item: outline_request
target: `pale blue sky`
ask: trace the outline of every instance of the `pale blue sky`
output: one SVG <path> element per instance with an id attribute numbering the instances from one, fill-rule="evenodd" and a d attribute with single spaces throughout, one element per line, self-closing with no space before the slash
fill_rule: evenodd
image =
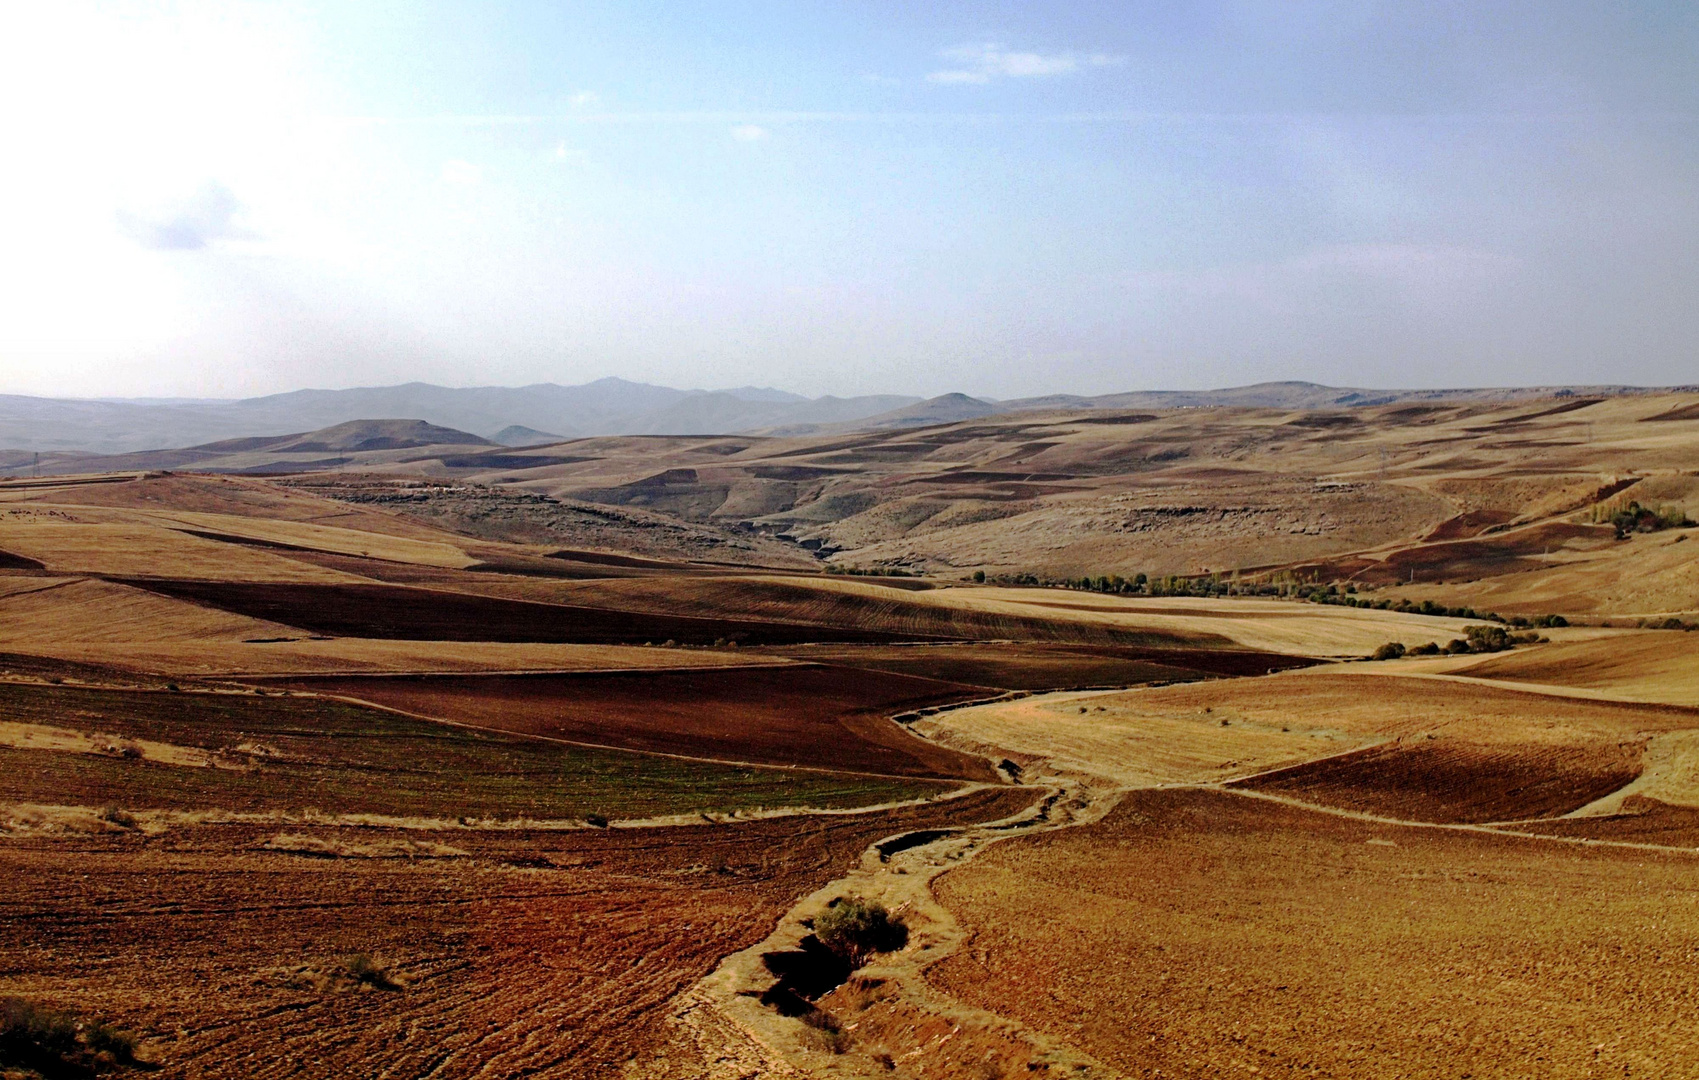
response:
<path id="1" fill-rule="evenodd" d="M 609 375 L 682 386 L 768 384 L 808 394 L 963 391 L 993 396 L 1230 385 L 1279 378 L 1380 386 L 1699 381 L 1699 8 L 1687 3 L 1201 3 L 1039 4 L 78 3 L 0 8 L 0 244 L 0 393 L 238 396 L 308 386 L 578 382 Z"/>

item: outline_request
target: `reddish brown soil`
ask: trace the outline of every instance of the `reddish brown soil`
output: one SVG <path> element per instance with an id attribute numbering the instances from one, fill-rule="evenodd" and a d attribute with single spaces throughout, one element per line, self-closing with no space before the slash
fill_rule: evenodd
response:
<path id="1" fill-rule="evenodd" d="M 150 740 L 209 753 L 218 767 L 173 764 L 109 753 L 75 753 L 0 746 L 0 807 L 7 803 L 120 807 L 127 811 L 148 810 L 371 814 L 438 819 L 582 819 L 594 814 L 614 819 L 781 806 L 854 807 L 939 795 L 944 785 L 934 781 L 779 768 L 759 768 L 603 750 L 437 723 L 329 698 L 225 693 L 138 692 L 0 681 L 0 718 L 75 730 L 117 750 L 129 740 Z"/>
<path id="2" fill-rule="evenodd" d="M 1042 643 L 883 647 L 877 646 L 808 646 L 776 650 L 787 656 L 1007 690 L 1045 690 L 1094 686 L 1122 686 L 1163 681 L 1189 681 L 1205 677 L 1254 675 L 1313 664 L 1311 660 L 1274 653 L 1234 650 L 1141 648 L 1126 646 L 1061 645 Z"/>
<path id="3" fill-rule="evenodd" d="M 1566 546 L 1591 548 L 1610 544 L 1614 535 L 1609 527 L 1555 522 L 1506 534 L 1401 549 L 1378 561 L 1350 555 L 1293 567 L 1301 575 L 1315 575 L 1321 580 L 1344 578 L 1371 584 L 1392 584 L 1402 582 L 1467 581 L 1544 568 L 1549 564 L 1533 557 Z M 1436 533 L 1450 525 L 1449 521 L 1436 528 Z"/>
<path id="4" fill-rule="evenodd" d="M 1430 541 L 1457 540 L 1476 536 L 1494 526 L 1505 524 L 1514 519 L 1517 515 L 1506 510 L 1482 509 L 1458 515 L 1435 526 L 1423 539 Z"/>
<path id="5" fill-rule="evenodd" d="M 124 832 L 59 839 L 12 839 L 0 848 L 0 990 L 112 1020 L 150 1036 L 144 1054 L 164 1063 L 165 1078 L 617 1076 L 628 1064 L 646 1076 L 665 1070 L 651 1058 L 665 1037 L 665 1002 L 708 972 L 720 957 L 757 942 L 797 899 L 846 871 L 875 839 L 901 830 L 995 819 L 1027 805 L 1030 789 L 993 789 L 950 802 L 852 816 L 780 819 L 726 826 L 539 833 L 459 831 L 424 835 L 466 850 L 469 857 L 426 861 L 308 858 L 256 849 L 270 833 L 236 826 L 183 828 L 152 840 Z M 398 992 L 312 985 L 310 968 L 333 973 L 343 956 L 370 953 L 408 982 Z M 390 834 L 361 829 L 361 843 Z"/>
<path id="6" fill-rule="evenodd" d="M 822 640 L 881 643 L 906 639 L 904 635 L 877 631 L 654 614 L 513 600 L 455 592 L 376 584 L 324 585 L 137 579 L 125 583 L 166 595 L 327 635 L 410 640 L 633 644 L 674 640 L 682 644 L 708 644 L 721 640 L 750 644 L 790 644 Z"/>
<path id="7" fill-rule="evenodd" d="M 1020 1020 L 1088 1052 L 1124 1075 L 1146 1077 L 1279 1076 L 1421 1080 L 1699 1076 L 1699 1046 L 1691 1023 L 1699 998 L 1691 961 L 1699 944 L 1699 856 L 1577 846 L 1446 830 L 1381 826 L 1209 791 L 1135 791 L 1102 823 L 1002 843 L 939 880 L 936 892 L 972 935 L 966 945 L 927 973 L 934 985 L 968 1002 Z"/>
<path id="8" fill-rule="evenodd" d="M 1575 810 L 1624 786 L 1639 775 L 1643 741 L 1495 747 L 1445 737 L 1396 741 L 1349 754 L 1284 769 L 1233 785 L 1316 803 L 1401 819 L 1445 823 L 1474 823 L 1555 816 Z"/>
<path id="9" fill-rule="evenodd" d="M 1699 808 L 1668 804 L 1649 797 L 1635 795 L 1623 800 L 1621 813 L 1609 816 L 1568 819 L 1517 826 L 1517 830 L 1550 835 L 1699 849 Z"/>
<path id="10" fill-rule="evenodd" d="M 985 761 L 919 739 L 887 719 L 897 712 L 985 696 L 984 688 L 895 674 L 823 665 L 796 665 L 728 669 L 487 676 L 280 677 L 266 684 L 349 697 L 426 716 L 516 732 L 625 748 L 757 763 L 802 765 L 894 775 L 996 780 Z"/>

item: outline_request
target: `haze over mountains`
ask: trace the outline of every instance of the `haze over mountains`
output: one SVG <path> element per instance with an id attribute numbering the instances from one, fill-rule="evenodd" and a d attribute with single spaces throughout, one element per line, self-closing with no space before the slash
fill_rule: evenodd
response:
<path id="1" fill-rule="evenodd" d="M 1281 382 L 1209 391 L 1141 391 L 1094 396 L 1064 394 L 1000 401 L 949 393 L 932 399 L 890 394 L 812 399 L 775 389 L 747 387 L 719 391 L 683 390 L 606 378 L 586 384 L 451 388 L 422 383 L 337 390 L 305 390 L 241 400 L 155 399 L 63 399 L 0 395 L 0 448 L 25 452 L 116 454 L 312 432 L 362 419 L 407 418 L 462 431 L 508 446 L 538 445 L 567 438 L 602 435 L 681 435 L 741 433 L 807 435 L 842 430 L 877 430 L 963 420 L 1000 413 L 1041 409 L 1160 408 L 1231 406 L 1299 409 L 1366 406 L 1409 400 L 1499 401 L 1572 392 L 1597 396 L 1647 392 L 1641 387 L 1615 386 L 1394 390 L 1327 387 L 1305 382 Z"/>

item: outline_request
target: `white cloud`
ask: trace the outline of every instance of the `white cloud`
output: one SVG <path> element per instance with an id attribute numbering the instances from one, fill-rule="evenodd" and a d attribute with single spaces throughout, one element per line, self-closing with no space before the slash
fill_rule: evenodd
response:
<path id="1" fill-rule="evenodd" d="M 600 95 L 593 91 L 582 91 L 572 95 L 568 100 L 569 105 L 576 109 L 585 109 L 595 107 L 601 103 Z"/>
<path id="2" fill-rule="evenodd" d="M 927 81 L 945 84 L 985 84 L 1002 77 L 1023 78 L 1071 74 L 1084 69 L 1119 65 L 1123 58 L 1103 53 L 1084 53 L 1068 52 L 1047 54 L 1013 51 L 995 42 L 965 45 L 943 51 L 940 55 L 958 66 L 928 73 Z"/>
<path id="3" fill-rule="evenodd" d="M 201 250 L 218 240 L 236 236 L 238 232 L 233 222 L 240 205 L 232 192 L 222 184 L 210 181 L 188 197 L 160 202 L 148 207 L 121 209 L 118 213 L 119 228 L 127 236 L 145 248 L 156 250 Z"/>
<path id="4" fill-rule="evenodd" d="M 471 186 L 480 183 L 482 179 L 482 168 L 469 162 L 457 159 L 444 162 L 439 179 L 444 183 L 457 186 Z"/>
<path id="5" fill-rule="evenodd" d="M 767 138 L 770 134 L 769 129 L 753 124 L 744 124 L 732 127 L 730 133 L 734 139 L 744 142 L 756 142 Z"/>

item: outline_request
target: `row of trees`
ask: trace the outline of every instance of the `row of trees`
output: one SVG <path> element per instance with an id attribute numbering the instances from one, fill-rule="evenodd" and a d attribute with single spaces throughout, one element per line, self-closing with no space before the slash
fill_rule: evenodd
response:
<path id="1" fill-rule="evenodd" d="M 1641 505 L 1637 500 L 1614 500 L 1595 505 L 1590 512 L 1590 520 L 1596 524 L 1611 524 L 1618 539 L 1622 539 L 1633 533 L 1649 533 L 1671 528 L 1687 528 L 1696 525 L 1682 507 Z"/>
<path id="2" fill-rule="evenodd" d="M 1378 647 L 1370 658 L 1379 661 L 1396 659 L 1407 655 L 1416 656 L 1448 654 L 1493 653 L 1507 650 L 1518 644 L 1528 644 L 1543 640 L 1539 634 L 1532 632 L 1513 633 L 1499 625 L 1473 625 L 1464 628 L 1465 637 L 1453 639 L 1444 646 L 1431 642 L 1408 649 L 1402 642 L 1389 642 Z"/>

